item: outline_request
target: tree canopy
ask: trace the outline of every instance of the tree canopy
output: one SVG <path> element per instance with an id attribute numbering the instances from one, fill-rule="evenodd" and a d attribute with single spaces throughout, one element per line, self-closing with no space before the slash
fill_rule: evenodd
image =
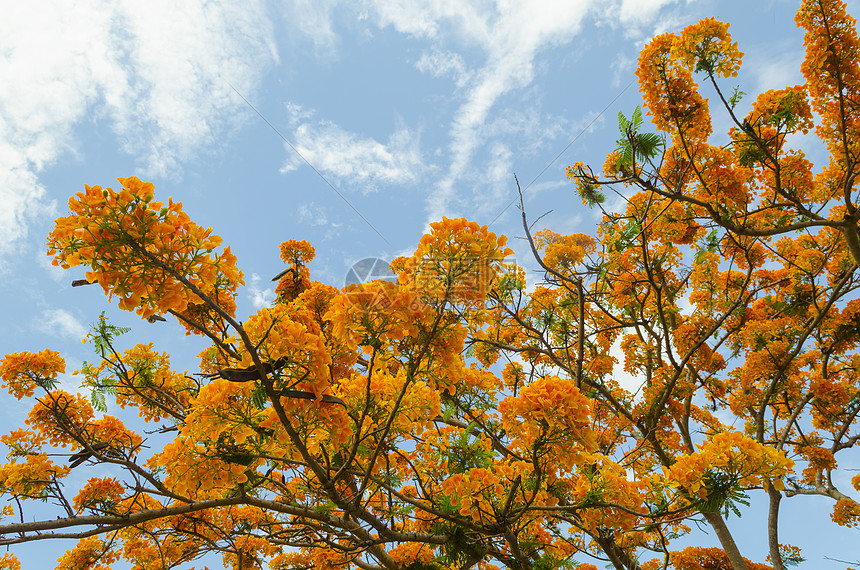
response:
<path id="1" fill-rule="evenodd" d="M 619 117 L 620 139 L 600 171 L 576 162 L 567 171 L 585 205 L 603 210 L 595 235 L 532 231 L 523 208 L 523 230 L 542 272 L 537 283 L 527 284 L 524 269 L 507 261 L 506 238 L 464 218 L 436 221 L 412 255 L 392 261 L 397 281 L 374 281 L 338 289 L 312 279 L 308 266 L 315 249 L 303 240 L 283 242 L 275 303 L 239 321 L 234 300 L 244 277 L 218 235 L 194 223 L 178 202 L 156 202 L 154 186 L 133 177 L 120 179 L 120 190 L 91 186 L 73 196 L 47 241 L 54 265 L 88 268 L 81 284 L 98 284 L 120 307 L 150 321 L 173 320 L 204 341 L 197 373 L 177 372 L 152 343 L 124 346 L 124 330 L 101 317 L 88 335 L 97 359 L 75 371 L 90 395 L 70 394 L 57 385 L 65 360 L 54 350 L 9 354 L 0 363 L 0 376 L 9 394 L 34 404 L 24 426 L 1 438 L 9 452 L 0 472 L 3 506 L 0 545 L 64 537 L 80 539 L 58 562 L 61 569 L 106 569 L 121 558 L 140 570 L 178 568 L 208 553 L 221 553 L 227 568 L 491 569 L 500 565 L 517 569 L 781 569 L 803 560 L 799 546 L 779 543 L 781 501 L 800 495 L 821 495 L 833 501 L 833 524 L 857 526 L 860 507 L 850 494 L 860 489 L 860 475 L 849 480 L 836 463 L 860 438 L 860 295 L 860 209 L 856 179 L 860 171 L 860 39 L 842 1 L 806 0 L 795 18 L 806 33 L 805 84 L 761 93 L 745 116 L 735 113 L 743 92 L 723 84 L 738 74 L 742 55 L 724 23 L 711 19 L 651 39 L 640 55 L 637 73 L 651 132 L 640 109 Z M 729 527 L 752 493 L 763 493 L 767 502 L 767 563 L 750 562 L 737 546 Z M 721 547 L 674 547 L 701 520 L 712 527 Z M 795 144 L 813 128 L 830 156 L 817 170 Z M 715 138 L 705 87 L 733 126 L 725 136 Z M 64 485 L 72 469 L 91 469 L 95 475 L 79 490 Z M 55 509 L 33 522 L 30 507 L 40 499 Z M 13 553 L 0 556 L 0 568 L 20 568 Z M 109 405 L 133 418 L 127 422 L 106 413 Z"/>

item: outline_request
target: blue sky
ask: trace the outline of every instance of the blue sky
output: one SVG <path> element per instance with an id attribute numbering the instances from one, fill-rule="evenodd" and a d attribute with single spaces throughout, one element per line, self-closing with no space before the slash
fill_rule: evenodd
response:
<path id="1" fill-rule="evenodd" d="M 195 222 L 213 227 L 238 256 L 248 284 L 240 298 L 239 313 L 250 313 L 273 299 L 271 278 L 282 269 L 276 246 L 286 238 L 307 239 L 317 248 L 313 277 L 341 286 L 351 264 L 365 257 L 391 258 L 411 251 L 429 223 L 444 216 L 469 218 L 510 236 L 517 260 L 533 268 L 521 240 L 513 174 L 526 188 L 526 208 L 531 218 L 552 210 L 540 223 L 559 232 L 594 232 L 596 217 L 582 208 L 562 170 L 577 160 L 599 166 L 617 138 L 616 113 L 630 113 L 640 101 L 633 77 L 638 51 L 650 37 L 713 16 L 732 22 L 731 30 L 746 55 L 739 82 L 749 104 L 760 91 L 801 83 L 802 33 L 793 26 L 798 1 L 551 0 L 519 1 L 385 0 L 268 2 L 257 0 L 111 2 L 97 1 L 23 3 L 3 0 L 0 9 L 0 286 L 4 323 L 0 331 L 0 353 L 51 348 L 66 355 L 70 372 L 93 355 L 79 342 L 102 309 L 117 323 L 133 327 L 133 341 L 151 340 L 174 353 L 175 367 L 193 370 L 199 340 L 186 338 L 175 324 L 148 325 L 109 306 L 98 288 L 70 289 L 82 271 L 65 272 L 49 266 L 43 247 L 54 217 L 65 214 L 67 197 L 87 184 L 114 186 L 116 177 L 134 175 L 155 183 L 157 198 L 182 201 Z M 834 534 L 816 551 L 813 528 L 830 527 L 826 504 L 799 497 L 787 502 L 785 541 L 807 547 L 811 567 L 845 567 L 822 559 L 822 555 L 856 560 L 855 533 Z M 764 518 L 735 520 L 747 557 L 764 560 Z M 16 548 L 24 560 L 54 559 L 69 545 L 45 544 Z M 28 410 L 3 399 L 2 432 L 20 423 Z M 715 133 L 727 131 L 727 119 L 715 113 Z M 810 137 L 808 155 L 820 164 L 821 154 Z"/>

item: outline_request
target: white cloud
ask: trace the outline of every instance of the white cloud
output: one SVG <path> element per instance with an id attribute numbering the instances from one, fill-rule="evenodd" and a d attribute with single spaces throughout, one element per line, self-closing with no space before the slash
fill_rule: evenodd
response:
<path id="1" fill-rule="evenodd" d="M 437 219 L 446 214 L 457 184 L 466 173 L 476 150 L 485 142 L 480 130 L 499 98 L 510 91 L 529 85 L 533 78 L 535 57 L 545 48 L 567 42 L 578 33 L 591 5 L 590 1 L 503 0 L 476 3 L 426 2 L 417 3 L 404 0 L 378 0 L 373 3 L 380 27 L 391 26 L 402 33 L 443 43 L 449 41 L 468 47 L 477 47 L 485 53 L 486 63 L 465 85 L 465 100 L 456 113 L 450 128 L 451 142 L 448 149 L 451 160 L 448 170 L 428 199 L 428 219 Z M 445 60 L 439 57 L 438 66 L 456 64 L 445 64 Z M 429 69 L 432 61 L 428 59 L 425 63 Z M 439 47 L 435 53 L 447 52 Z"/>
<path id="2" fill-rule="evenodd" d="M 492 2 L 483 1 L 475 2 L 451 2 L 446 0 L 417 2 L 409 0 L 372 0 L 367 3 L 375 13 L 380 27 L 392 26 L 399 32 L 421 38 L 439 38 L 444 23 L 453 26 L 455 32 L 470 41 L 487 36 L 488 17 L 493 10 Z"/>
<path id="3" fill-rule="evenodd" d="M 679 3 L 679 0 L 615 0 L 602 3 L 598 20 L 600 24 L 607 25 L 614 29 L 620 29 L 625 37 L 643 39 L 669 31 L 675 30 L 679 25 L 689 23 L 686 18 L 681 17 L 677 11 L 665 11 L 667 6 Z"/>
<path id="4" fill-rule="evenodd" d="M 333 28 L 332 16 L 339 0 L 289 0 L 285 5 L 283 11 L 283 17 L 286 23 L 301 36 L 309 38 L 313 44 L 317 56 L 324 57 L 330 57 L 334 55 L 338 42 L 338 36 Z"/>
<path id="5" fill-rule="evenodd" d="M 472 74 L 467 68 L 463 58 L 459 53 L 434 49 L 429 51 L 425 51 L 414 65 L 418 70 L 424 73 L 429 73 L 436 77 L 452 76 L 457 86 L 461 87 L 471 78 Z"/>
<path id="6" fill-rule="evenodd" d="M 306 161 L 326 176 L 335 177 L 340 184 L 360 188 L 364 193 L 377 190 L 379 185 L 399 185 L 413 183 L 426 168 L 423 162 L 419 146 L 420 136 L 404 126 L 399 127 L 384 144 L 372 138 L 359 136 L 329 121 L 301 122 L 307 112 L 300 106 L 287 107 L 293 113 L 289 122 L 297 125 L 293 132 L 293 145 L 300 155 L 286 145 L 287 159 L 281 171 L 290 172 L 304 165 Z"/>
<path id="7" fill-rule="evenodd" d="M 38 181 L 26 160 L 20 153 L 10 151 L 6 143 L 0 142 L 0 258 L 16 250 L 19 243 L 27 236 L 29 223 L 37 217 L 48 216 L 54 211 L 55 203 L 45 198 L 45 189 Z M 0 141 L 7 140 L 4 130 L 0 125 Z"/>
<path id="8" fill-rule="evenodd" d="M 290 126 L 294 128 L 301 122 L 311 118 L 315 115 L 315 111 L 312 109 L 307 109 L 303 106 L 289 101 L 284 104 L 288 114 L 288 119 Z"/>
<path id="9" fill-rule="evenodd" d="M 66 151 L 74 151 L 74 127 L 86 117 L 111 124 L 125 151 L 140 159 L 144 175 L 178 175 L 183 161 L 193 156 L 201 147 L 213 142 L 226 124 L 235 120 L 235 109 L 245 104 L 233 94 L 225 79 L 247 93 L 256 83 L 261 72 L 276 59 L 271 29 L 262 0 L 228 0 L 208 2 L 156 0 L 144 3 L 118 3 L 105 0 L 83 0 L 79 2 L 5 3 L 0 28 L 3 48 L 0 52 L 0 76 L 8 79 L 0 83 L 0 244 L 0 255 L 7 254 L 26 233 L 29 219 L 47 214 L 52 208 L 38 179 L 39 173 Z"/>
<path id="10" fill-rule="evenodd" d="M 478 195 L 474 196 L 473 212 L 477 212 L 481 216 L 493 216 L 499 213 L 500 204 L 504 203 L 505 199 L 509 199 L 513 185 L 513 153 L 508 145 L 496 140 L 490 145 L 486 168 L 481 174 L 480 179 L 483 183 L 485 190 Z"/>
<path id="11" fill-rule="evenodd" d="M 46 271 L 51 280 L 57 283 L 69 280 L 69 275 L 67 270 L 52 264 L 51 258 L 46 255 L 44 250 L 38 249 L 35 255 L 35 260 L 36 264 Z"/>
<path id="12" fill-rule="evenodd" d="M 274 288 L 270 287 L 265 287 L 262 285 L 265 281 L 260 275 L 253 273 L 248 284 L 247 288 L 250 295 L 251 302 L 254 309 L 258 310 L 265 307 L 271 307 L 275 297 Z"/>
<path id="13" fill-rule="evenodd" d="M 491 158 L 489 168 L 486 174 L 487 179 L 492 183 L 497 184 L 510 181 L 513 173 L 511 167 L 513 159 L 513 154 L 509 146 L 500 142 L 496 142 L 492 145 L 491 152 Z"/>
<path id="14" fill-rule="evenodd" d="M 300 205 L 297 211 L 299 223 L 307 223 L 314 226 L 328 225 L 328 220 L 324 209 L 311 202 Z"/>
<path id="15" fill-rule="evenodd" d="M 450 123 L 446 154 L 450 162 L 441 179 L 428 195 L 428 219 L 437 219 L 449 211 L 464 180 L 472 181 L 480 170 L 502 171 L 506 164 L 475 167 L 476 155 L 489 141 L 488 152 L 493 153 L 493 137 L 484 127 L 497 114 L 493 110 L 502 96 L 530 85 L 534 79 L 537 56 L 548 48 L 569 43 L 581 30 L 583 23 L 592 13 L 616 26 L 636 27 L 657 20 L 665 6 L 679 0 L 615 0 L 609 3 L 592 0 L 482 0 L 475 2 L 388 0 L 364 0 L 358 5 L 342 3 L 336 5 L 334 0 L 311 4 L 306 0 L 293 0 L 289 9 L 309 21 L 308 33 L 318 42 L 331 46 L 337 43 L 333 21 L 340 12 L 356 13 L 359 21 L 394 30 L 423 42 L 420 58 L 413 64 L 419 71 L 439 77 L 452 76 L 462 100 Z M 402 164 L 418 167 L 421 159 L 417 152 L 398 150 L 397 144 L 401 139 L 413 140 L 414 134 L 405 130 L 398 131 L 387 144 L 353 134 L 332 123 L 299 118 L 295 109 L 290 111 L 297 126 L 294 133 L 299 149 L 308 161 L 328 175 L 362 184 L 402 183 L 414 180 L 413 172 Z M 303 160 L 292 155 L 284 167 L 285 172 L 300 167 Z"/>
<path id="16" fill-rule="evenodd" d="M 618 17 L 621 24 L 626 28 L 637 31 L 655 20 L 663 6 L 677 2 L 677 0 L 622 0 L 619 10 Z"/>
<path id="17" fill-rule="evenodd" d="M 781 89 L 787 86 L 791 86 L 806 82 L 799 69 L 804 56 L 803 50 L 791 49 L 791 44 L 783 43 L 766 52 L 756 52 L 746 59 L 744 73 L 754 80 L 755 92 L 748 97 L 751 103 L 757 94 L 772 89 Z"/>
<path id="18" fill-rule="evenodd" d="M 43 311 L 38 321 L 34 324 L 36 329 L 46 334 L 57 337 L 78 340 L 82 339 L 86 336 L 88 329 L 73 315 L 69 312 L 63 309 L 52 309 Z"/>
<path id="19" fill-rule="evenodd" d="M 530 89 L 523 97 L 522 106 L 525 110 L 511 107 L 507 107 L 494 114 L 494 118 L 482 126 L 479 136 L 486 140 L 503 139 L 507 140 L 512 137 L 517 140 L 518 155 L 535 155 L 541 152 L 548 143 L 562 136 L 570 136 L 575 126 L 565 117 L 553 115 L 541 115 L 540 110 L 540 97 Z"/>
<path id="20" fill-rule="evenodd" d="M 325 231 L 322 239 L 325 241 L 333 240 L 339 237 L 342 224 L 330 221 L 324 208 L 315 204 L 313 201 L 309 203 L 301 204 L 296 211 L 299 223 L 305 223 L 315 227 L 325 226 Z"/>
<path id="21" fill-rule="evenodd" d="M 127 146 L 128 151 L 146 156 L 148 170 L 157 174 L 173 173 L 180 169 L 181 161 L 192 156 L 200 145 L 214 142 L 223 124 L 232 114 L 231 110 L 245 105 L 232 91 L 227 81 L 246 94 L 259 78 L 259 74 L 277 59 L 272 39 L 272 29 L 262 1 L 240 2 L 194 2 L 178 3 L 171 0 L 157 0 L 145 4 L 131 3 L 118 15 L 122 26 L 130 31 L 128 60 L 134 73 L 130 78 L 133 88 L 123 93 L 125 100 L 120 99 L 116 122 L 121 135 L 151 133 L 152 139 L 134 138 Z M 124 126 L 121 116 L 135 118 L 134 124 Z"/>

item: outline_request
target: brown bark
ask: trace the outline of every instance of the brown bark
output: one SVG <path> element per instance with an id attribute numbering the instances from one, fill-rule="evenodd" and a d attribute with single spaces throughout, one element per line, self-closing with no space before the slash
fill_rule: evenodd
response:
<path id="1" fill-rule="evenodd" d="M 722 547 L 728 558 L 733 570 L 749 570 L 747 565 L 738 548 L 722 516 L 717 509 L 712 511 L 701 511 L 705 518 L 711 525 L 714 529 Z"/>
<path id="2" fill-rule="evenodd" d="M 785 569 L 779 549 L 778 530 L 778 519 L 780 502 L 782 498 L 781 493 L 775 489 L 771 483 L 767 483 L 767 490 L 769 497 L 768 528 L 768 539 L 769 551 L 774 570 L 783 570 Z"/>

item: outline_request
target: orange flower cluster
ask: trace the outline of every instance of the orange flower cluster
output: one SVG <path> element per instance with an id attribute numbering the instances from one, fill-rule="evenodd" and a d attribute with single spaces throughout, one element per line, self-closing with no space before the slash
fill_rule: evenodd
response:
<path id="1" fill-rule="evenodd" d="M 774 128 L 773 134 L 779 133 L 779 144 L 770 143 L 773 152 L 779 152 L 781 148 L 780 144 L 784 139 L 784 135 L 796 132 L 806 133 L 813 125 L 812 109 L 807 99 L 806 89 L 802 84 L 782 89 L 773 89 L 760 94 L 753 105 L 753 109 L 746 119 L 751 126 L 761 134 L 760 138 L 768 140 L 768 133 L 761 130 L 766 127 Z"/>
<path id="2" fill-rule="evenodd" d="M 79 394 L 72 395 L 62 390 L 55 390 L 40 398 L 27 417 L 27 423 L 35 427 L 41 436 L 53 445 L 75 445 L 77 441 L 74 436 L 80 436 L 86 433 L 87 427 L 93 419 L 94 411 L 89 401 Z"/>
<path id="3" fill-rule="evenodd" d="M 502 424 L 514 441 L 515 447 L 526 450 L 544 440 L 552 443 L 552 451 L 560 468 L 570 471 L 575 464 L 588 461 L 590 453 L 596 450 L 595 436 L 591 428 L 591 403 L 576 387 L 573 379 L 549 376 L 537 379 L 521 389 L 517 395 L 505 398 L 499 405 L 499 411 L 502 417 Z"/>
<path id="4" fill-rule="evenodd" d="M 638 67 L 636 72 L 645 104 L 656 127 L 670 133 L 673 138 L 680 137 L 689 142 L 704 142 L 711 133 L 711 123 L 707 100 L 700 95 L 692 73 L 702 71 L 713 76 L 732 77 L 736 75 L 741 63 L 742 55 L 728 33 L 728 25 L 710 17 L 684 29 L 680 35 L 664 34 L 653 38 L 640 54 Z"/>
<path id="5" fill-rule="evenodd" d="M 432 562 L 434 558 L 434 554 L 433 550 L 429 545 L 420 543 L 404 543 L 393 548 L 388 553 L 394 561 L 406 567 L 416 564 L 428 564 Z"/>
<path id="6" fill-rule="evenodd" d="M 698 547 L 688 547 L 681 551 L 676 551 L 671 553 L 671 562 L 673 567 L 677 570 L 733 570 L 733 567 L 723 549 L 711 547 L 710 548 Z M 755 563 L 745 558 L 748 570 L 773 570 L 767 564 Z"/>
<path id="7" fill-rule="evenodd" d="M 110 444 L 110 449 L 117 450 L 125 450 L 127 454 L 132 456 L 136 454 L 142 442 L 141 436 L 130 430 L 117 418 L 113 416 L 105 415 L 103 417 L 90 422 L 86 427 L 86 435 L 95 442 L 105 442 Z"/>
<path id="8" fill-rule="evenodd" d="M 257 355 L 263 362 L 280 362 L 281 366 L 275 372 L 276 377 L 289 384 L 300 382 L 313 387 L 313 391 L 320 394 L 330 383 L 330 373 L 331 357 L 317 327 L 310 323 L 290 305 L 277 304 L 273 307 L 262 309 L 250 317 L 244 325 L 245 331 L 254 344 Z M 249 368 L 255 366 L 250 351 L 242 349 L 240 361 L 236 365 L 241 368 Z"/>
<path id="9" fill-rule="evenodd" d="M 722 213 L 735 212 L 743 212 L 750 201 L 750 185 L 752 178 L 752 172 L 738 163 L 735 154 L 728 149 L 721 147 L 699 144 L 693 162 L 694 167 L 699 174 L 699 183 L 692 188 L 691 196 L 709 204 Z"/>
<path id="10" fill-rule="evenodd" d="M 73 504 L 78 513 L 82 513 L 84 509 L 92 509 L 98 514 L 106 512 L 112 512 L 120 501 L 125 489 L 123 485 L 114 477 L 107 478 L 90 478 L 73 500 Z"/>
<path id="11" fill-rule="evenodd" d="M 276 298 L 282 301 L 288 301 L 294 299 L 311 284 L 310 275 L 307 265 L 315 256 L 315 251 L 309 242 L 302 240 L 288 240 L 280 244 L 280 258 L 289 267 L 281 273 L 275 290 Z"/>
<path id="12" fill-rule="evenodd" d="M 400 400 L 398 413 L 392 427 L 394 433 L 408 436 L 412 433 L 414 425 L 430 420 L 440 413 L 440 393 L 421 381 L 409 382 L 402 370 L 395 375 L 382 371 L 374 371 L 373 375 L 354 374 L 340 382 L 336 394 L 345 401 L 348 409 L 360 414 L 364 409 L 368 416 L 369 427 L 384 425 L 405 386 L 405 392 Z M 368 406 L 366 400 L 367 393 L 372 395 L 372 405 Z"/>
<path id="13" fill-rule="evenodd" d="M 111 543 L 106 543 L 95 535 L 80 540 L 75 547 L 64 554 L 57 562 L 56 570 L 111 570 L 113 563 L 120 559 L 120 555 L 112 547 Z"/>
<path id="14" fill-rule="evenodd" d="M 3 381 L 2 387 L 6 389 L 19 400 L 25 397 L 33 397 L 37 385 L 47 390 L 52 386 L 52 380 L 60 374 L 65 373 L 65 362 L 58 352 L 46 349 L 38 353 L 27 351 L 6 355 L 0 362 L 0 377 Z"/>
<path id="15" fill-rule="evenodd" d="M 218 498 L 247 482 L 249 466 L 224 460 L 218 457 L 217 447 L 213 445 L 211 452 L 205 443 L 199 443 L 187 437 L 180 437 L 166 445 L 158 455 L 152 457 L 147 463 L 152 469 L 159 468 L 168 472 L 164 482 L 177 494 L 197 500 L 202 500 Z M 263 462 L 255 459 L 251 453 L 241 454 L 241 447 L 234 456 L 222 455 L 227 459 L 234 458 L 243 460 L 250 456 L 253 460 L 252 471 Z"/>
<path id="16" fill-rule="evenodd" d="M 860 95 L 860 43 L 856 30 L 856 20 L 848 14 L 845 2 L 838 0 L 821 0 L 814 2 L 804 2 L 795 18 L 798 26 L 805 29 L 804 43 L 806 48 L 806 56 L 800 68 L 807 81 L 806 87 L 812 100 L 812 107 L 822 120 L 816 131 L 827 146 L 835 162 L 842 164 L 856 163 L 855 157 L 860 149 L 860 120 L 855 103 Z"/>
<path id="17" fill-rule="evenodd" d="M 123 186 L 120 192 L 98 186 L 86 186 L 85 192 L 78 193 L 68 202 L 72 214 L 58 219 L 48 239 L 48 255 L 53 256 L 53 263 L 65 268 L 81 265 L 88 265 L 87 280 L 101 284 L 106 293 L 120 297 L 120 308 L 135 311 L 144 318 L 169 311 L 185 313 L 191 306 L 205 304 L 200 294 L 214 298 L 228 313 L 237 285 L 244 282 L 228 246 L 219 256 L 213 252 L 223 241 L 209 230 L 196 225 L 182 209 L 182 205 L 169 200 L 167 205 L 153 201 L 153 184 L 142 182 L 136 177 L 118 179 Z"/>
<path id="18" fill-rule="evenodd" d="M 179 415 L 189 406 L 196 387 L 193 381 L 188 375 L 175 372 L 170 368 L 170 361 L 168 353 L 155 353 L 153 343 L 135 345 L 121 354 L 109 353 L 104 356 L 102 362 L 95 366 L 85 364 L 79 372 L 84 376 L 83 385 L 97 390 L 107 386 L 114 393 L 116 404 L 122 408 L 131 407 L 138 408 L 139 414 L 145 421 L 160 421 L 166 418 L 174 418 Z"/>
<path id="19" fill-rule="evenodd" d="M 706 18 L 693 25 L 685 27 L 675 44 L 676 56 L 682 61 L 684 66 L 697 72 L 701 71 L 722 78 L 736 77 L 741 66 L 743 54 L 739 51 L 737 42 L 733 42 L 728 31 L 729 24 L 712 18 Z"/>
<path id="20" fill-rule="evenodd" d="M 585 234 L 572 234 L 565 237 L 548 229 L 540 231 L 535 234 L 535 245 L 544 251 L 543 262 L 552 269 L 567 274 L 573 273 L 575 269 L 584 259 L 586 255 L 593 254 L 596 250 L 597 243 L 592 237 Z"/>
<path id="21" fill-rule="evenodd" d="M 486 227 L 463 219 L 444 219 L 440 222 L 430 223 L 431 232 L 423 236 L 415 253 L 407 260 L 400 277 L 403 284 L 421 293 L 429 299 L 445 299 L 455 302 L 483 302 L 498 278 L 498 269 L 505 256 L 514 252 L 504 246 L 508 238 L 491 233 Z"/>
<path id="22" fill-rule="evenodd" d="M 24 463 L 19 463 L 18 458 L 13 457 L 10 463 L 0 466 L 0 491 L 19 497 L 44 498 L 44 490 L 52 483 L 53 479 L 60 479 L 69 474 L 69 466 L 58 465 L 49 460 L 46 453 L 26 454 Z"/>
<path id="23" fill-rule="evenodd" d="M 851 499 L 844 498 L 837 501 L 833 508 L 831 515 L 831 519 L 837 524 L 841 526 L 852 527 L 860 527 L 860 504 Z"/>
<path id="24" fill-rule="evenodd" d="M 344 294 L 334 299 L 324 317 L 331 322 L 332 334 L 348 348 L 355 350 L 363 339 L 373 341 L 367 345 L 376 344 L 382 346 L 395 345 L 404 339 L 417 337 L 431 315 L 429 307 L 424 301 L 423 292 L 385 281 L 373 281 L 371 282 L 351 285 L 344 290 Z"/>
<path id="25" fill-rule="evenodd" d="M 179 437 L 166 445 L 162 451 L 149 459 L 148 464 L 154 467 L 159 466 L 167 471 L 167 482 L 177 493 L 201 499 L 217 497 L 226 489 L 234 488 L 236 484 L 247 481 L 246 471 L 262 464 L 259 454 L 271 452 L 276 446 L 274 439 L 264 438 L 255 430 L 263 423 L 267 416 L 266 412 L 257 408 L 250 397 L 253 383 L 232 383 L 219 378 L 203 387 L 194 402 L 193 408 Z"/>
<path id="26" fill-rule="evenodd" d="M 465 473 L 453 475 L 441 483 L 441 490 L 448 498 L 451 505 L 461 516 L 470 517 L 475 523 L 493 521 L 502 509 L 506 496 L 506 491 L 517 475 L 517 469 L 511 464 L 498 464 L 491 470 L 483 468 L 475 468 Z"/>
<path id="27" fill-rule="evenodd" d="M 706 484 L 705 477 L 708 472 L 717 471 L 726 475 L 742 487 L 762 485 L 766 481 L 771 481 L 777 489 L 783 489 L 782 477 L 790 473 L 794 462 L 777 449 L 758 443 L 738 432 L 722 432 L 714 435 L 707 441 L 699 445 L 697 452 L 681 456 L 670 468 L 664 468 L 664 479 L 670 485 L 681 489 L 688 494 L 705 498 L 709 490 Z"/>
<path id="28" fill-rule="evenodd" d="M 672 133 L 673 138 L 682 132 L 684 137 L 694 142 L 706 140 L 711 132 L 710 117 L 707 102 L 699 93 L 690 71 L 682 66 L 674 55 L 677 36 L 670 34 L 664 34 L 651 40 L 640 54 L 637 73 L 644 102 L 656 128 Z"/>

